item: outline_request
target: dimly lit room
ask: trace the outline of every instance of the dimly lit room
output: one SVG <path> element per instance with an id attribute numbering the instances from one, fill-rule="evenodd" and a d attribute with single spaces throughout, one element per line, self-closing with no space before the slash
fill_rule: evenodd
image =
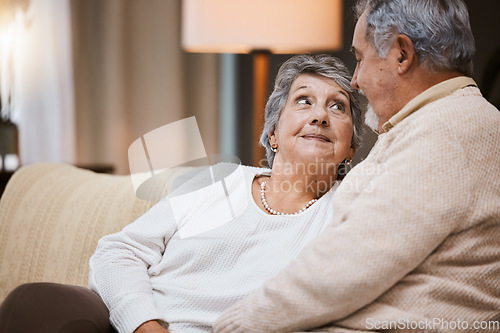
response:
<path id="1" fill-rule="evenodd" d="M 500 237 L 500 2 L 485 0 L 0 0 L 0 333 L 31 332 L 30 323 L 44 323 L 35 333 L 57 332 L 48 323 L 63 321 L 61 332 L 193 332 L 417 332 L 500 332 Z M 57 302 L 65 297 L 75 300 L 74 307 Z"/>

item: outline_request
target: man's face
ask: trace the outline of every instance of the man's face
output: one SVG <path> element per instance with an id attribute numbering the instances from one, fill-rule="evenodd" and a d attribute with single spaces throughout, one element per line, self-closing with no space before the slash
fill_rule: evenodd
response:
<path id="1" fill-rule="evenodd" d="M 379 128 L 393 115 L 399 111 L 395 104 L 395 97 L 394 93 L 397 89 L 398 78 L 394 61 L 394 49 L 391 49 L 385 59 L 380 58 L 374 46 L 366 38 L 366 11 L 357 22 L 353 36 L 352 49 L 357 61 L 356 68 L 350 85 L 355 89 L 361 89 L 366 96 L 374 112 L 379 117 Z"/>

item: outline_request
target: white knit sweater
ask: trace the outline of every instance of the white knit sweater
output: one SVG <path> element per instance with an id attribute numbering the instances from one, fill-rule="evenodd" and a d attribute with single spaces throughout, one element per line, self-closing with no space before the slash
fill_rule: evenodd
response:
<path id="1" fill-rule="evenodd" d="M 332 189 L 306 211 L 295 216 L 274 216 L 264 213 L 253 200 L 251 190 L 252 181 L 257 173 L 264 173 L 266 169 L 240 167 L 225 179 L 225 185 L 220 182 L 204 187 L 210 180 L 210 173 L 205 171 L 160 202 L 139 219 L 118 233 L 107 236 L 100 240 L 96 251 L 90 260 L 89 286 L 103 298 L 110 311 L 111 323 L 121 332 L 132 332 L 143 322 L 154 319 L 159 320 L 173 332 L 209 332 L 215 320 L 223 310 L 254 291 L 266 280 L 272 277 L 296 256 L 309 241 L 318 236 L 332 218 Z M 227 198 L 223 184 L 227 190 L 229 198 Z M 177 226 L 183 226 L 176 232 Z"/>

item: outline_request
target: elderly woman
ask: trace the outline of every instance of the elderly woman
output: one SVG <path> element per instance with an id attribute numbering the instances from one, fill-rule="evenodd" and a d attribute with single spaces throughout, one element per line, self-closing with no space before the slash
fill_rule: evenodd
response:
<path id="1" fill-rule="evenodd" d="M 281 66 L 272 93 L 266 106 L 265 123 L 261 141 L 267 151 L 269 169 L 242 166 L 225 178 L 227 190 L 222 191 L 216 183 L 179 196 L 169 195 L 136 221 L 118 233 L 107 236 L 100 240 L 96 251 L 90 261 L 89 287 L 100 296 L 108 308 L 111 323 L 120 332 L 209 332 L 218 315 L 225 309 L 254 291 L 266 280 L 274 276 L 311 240 L 317 236 L 329 222 L 333 214 L 331 200 L 340 164 L 349 164 L 360 141 L 361 129 L 361 113 L 357 92 L 350 87 L 350 77 L 344 65 L 337 59 L 327 55 L 300 55 L 291 58 Z M 203 227 L 195 235 L 182 233 L 193 225 Z M 227 219 L 227 199 L 233 208 L 231 218 Z M 202 182 L 203 174 L 195 177 L 191 185 Z M 217 164 L 215 171 L 225 166 Z"/>

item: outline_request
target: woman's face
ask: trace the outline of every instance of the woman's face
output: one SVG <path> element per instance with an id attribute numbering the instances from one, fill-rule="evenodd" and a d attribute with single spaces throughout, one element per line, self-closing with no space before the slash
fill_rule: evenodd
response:
<path id="1" fill-rule="evenodd" d="M 339 86 L 334 80 L 316 74 L 301 74 L 294 81 L 290 89 L 287 101 L 274 132 L 269 134 L 270 145 L 277 144 L 279 149 L 275 156 L 274 163 L 303 163 L 306 168 L 309 164 L 327 163 L 332 167 L 337 166 L 346 158 L 351 158 L 354 154 L 354 150 L 351 146 L 353 127 L 352 118 L 348 93 Z"/>

